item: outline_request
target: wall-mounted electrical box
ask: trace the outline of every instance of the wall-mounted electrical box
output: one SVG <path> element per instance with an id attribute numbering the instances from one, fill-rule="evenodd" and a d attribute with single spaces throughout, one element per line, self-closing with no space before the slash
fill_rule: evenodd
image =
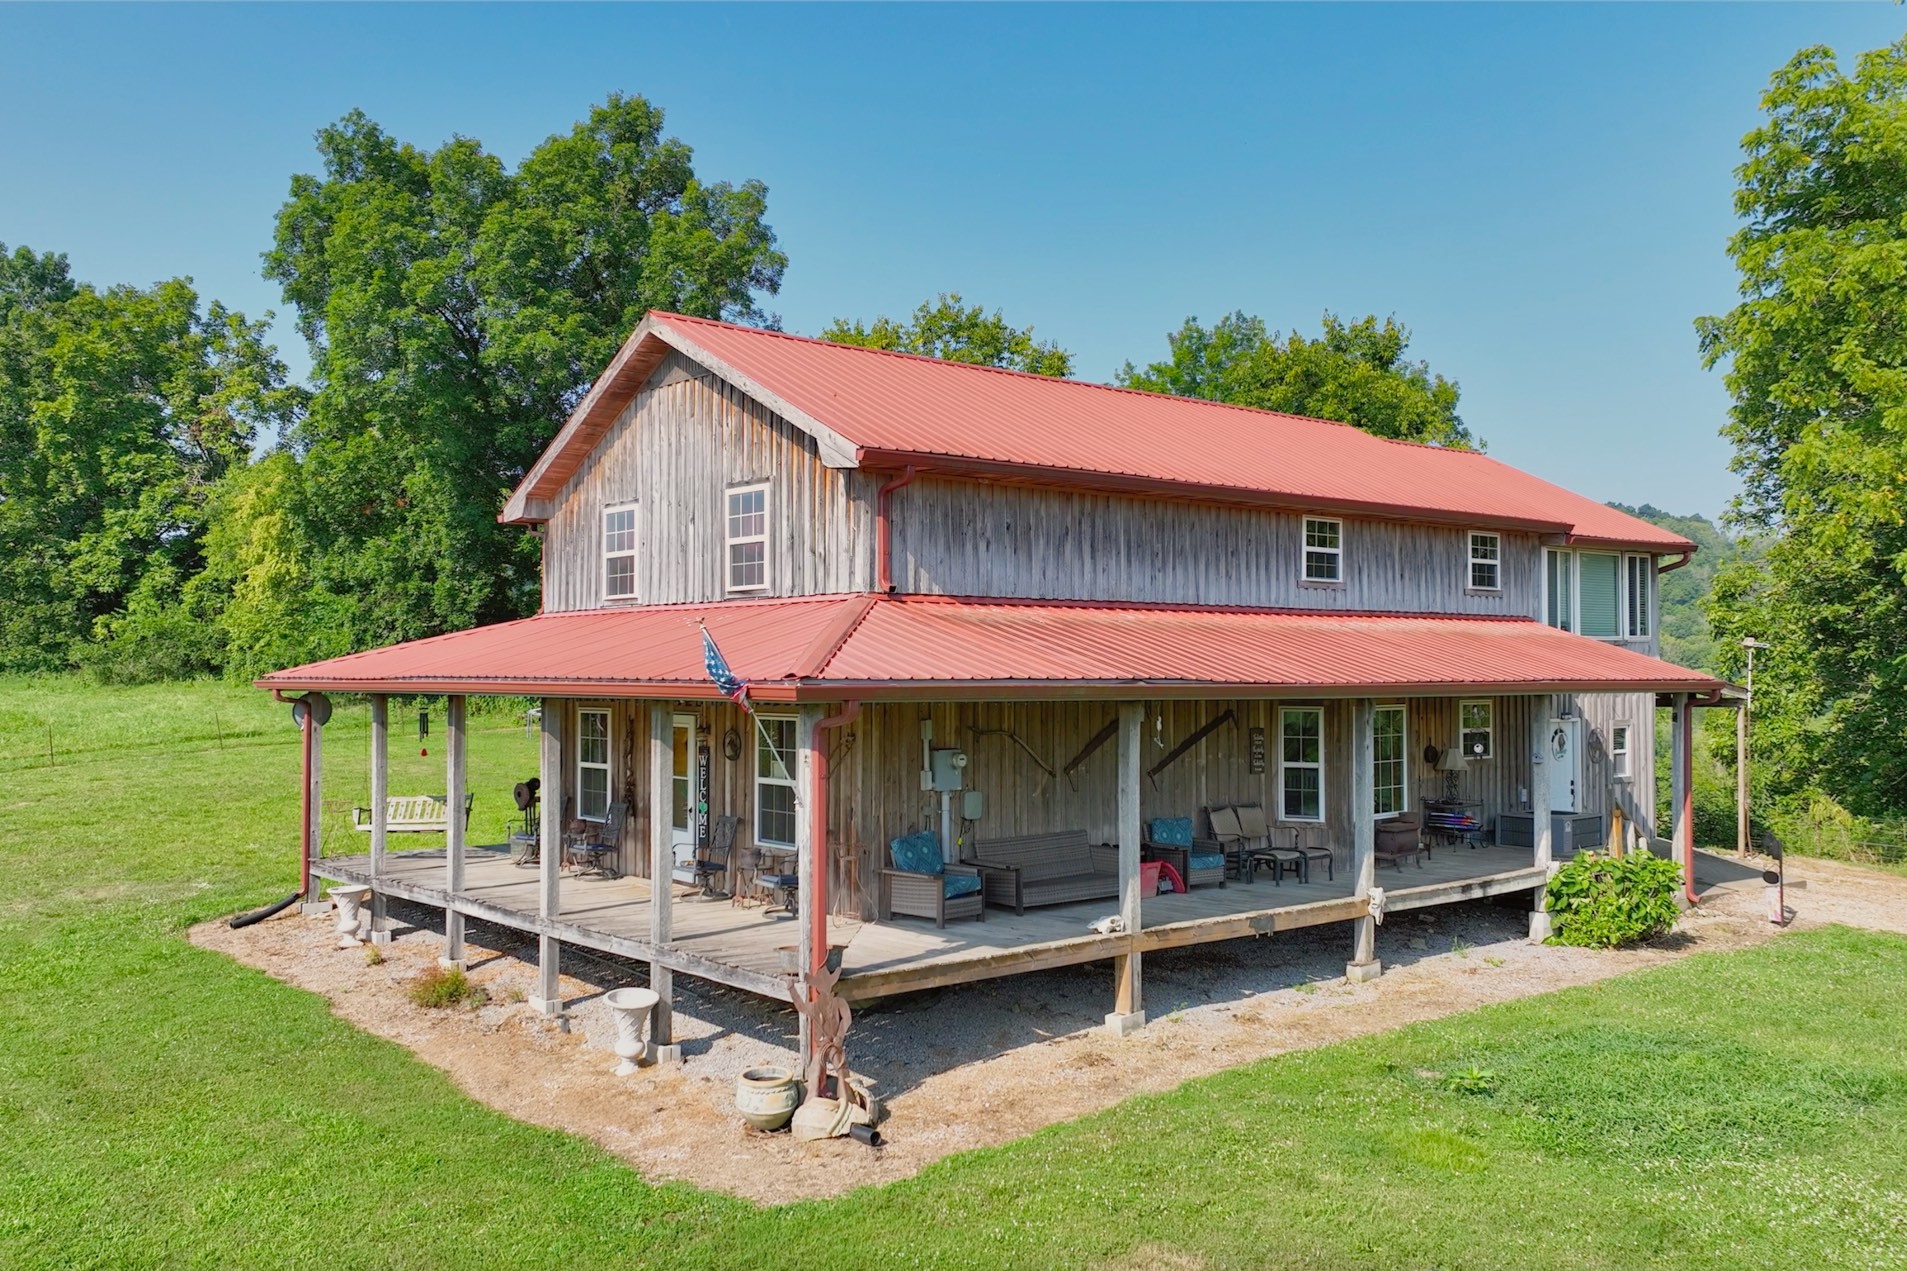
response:
<path id="1" fill-rule="evenodd" d="M 930 768 L 923 774 L 924 788 L 933 791 L 957 791 L 964 787 L 964 773 L 969 761 L 967 753 L 959 749 L 943 748 L 931 750 Z"/>
<path id="2" fill-rule="evenodd" d="M 984 815 L 985 798 L 983 792 L 976 790 L 967 790 L 962 793 L 961 816 L 964 821 L 975 822 L 981 820 Z"/>

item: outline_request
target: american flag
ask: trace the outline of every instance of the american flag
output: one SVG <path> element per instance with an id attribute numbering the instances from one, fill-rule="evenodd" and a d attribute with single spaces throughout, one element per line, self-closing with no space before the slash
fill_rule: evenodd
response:
<path id="1" fill-rule="evenodd" d="M 701 625 L 706 673 L 712 682 L 725 696 L 745 708 L 752 709 L 748 700 L 748 684 L 735 675 L 717 646 L 706 625 Z"/>

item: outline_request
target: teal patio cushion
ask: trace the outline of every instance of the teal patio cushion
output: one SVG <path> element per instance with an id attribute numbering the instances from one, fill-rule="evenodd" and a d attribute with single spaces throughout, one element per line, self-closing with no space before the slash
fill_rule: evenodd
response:
<path id="1" fill-rule="evenodd" d="M 937 875 L 942 874 L 944 865 L 937 831 L 927 830 L 894 839 L 889 843 L 894 869 L 910 872 Z"/>
<path id="2" fill-rule="evenodd" d="M 951 899 L 979 892 L 982 887 L 982 880 L 977 876 L 965 874 L 943 875 L 943 893 L 946 899 Z"/>
<path id="3" fill-rule="evenodd" d="M 1193 820 L 1188 817 L 1155 818 L 1150 824 L 1150 839 L 1156 844 L 1170 846 L 1190 846 L 1193 840 Z"/>
<path id="4" fill-rule="evenodd" d="M 1222 853 L 1191 853 L 1189 857 L 1189 867 L 1194 870 L 1215 869 L 1223 869 L 1226 860 Z"/>

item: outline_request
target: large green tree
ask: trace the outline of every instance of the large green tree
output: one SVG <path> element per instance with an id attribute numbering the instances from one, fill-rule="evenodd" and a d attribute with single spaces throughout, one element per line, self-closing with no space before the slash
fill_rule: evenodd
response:
<path id="1" fill-rule="evenodd" d="M 1478 445 L 1457 412 L 1459 386 L 1406 356 L 1410 332 L 1393 319 L 1369 316 L 1348 325 L 1327 311 L 1318 338 L 1269 331 L 1262 319 L 1240 311 L 1206 327 L 1191 317 L 1169 338 L 1169 357 L 1140 369 L 1128 362 L 1117 377 L 1127 387 L 1199 398 L 1348 423 L 1382 437 L 1466 448 Z"/>
<path id="2" fill-rule="evenodd" d="M 1707 364 L 1724 366 L 1733 401 L 1727 430 L 1745 487 L 1734 514 L 1744 527 L 1768 537 L 1766 561 L 1722 570 L 1711 609 L 1724 671 L 1739 668 L 1739 636 L 1757 636 L 1775 647 L 1757 663 L 1757 751 L 1775 793 L 1825 792 L 1856 812 L 1872 815 L 1907 813 L 1907 41 L 1862 55 L 1849 75 L 1827 48 L 1804 49 L 1774 75 L 1763 102 L 1767 120 L 1744 139 L 1735 206 L 1742 223 L 1728 247 L 1740 275 L 1740 303 L 1697 324 Z"/>
<path id="3" fill-rule="evenodd" d="M 217 662 L 216 642 L 201 624 L 173 620 L 181 587 L 200 570 L 210 499 L 223 478 L 246 465 L 255 439 L 292 424 L 300 404 L 261 327 L 215 303 L 203 308 L 189 281 L 174 279 L 143 289 L 120 285 L 103 290 L 73 281 L 64 256 L 0 248 L 0 596 L 0 668 L 47 669 L 72 665 L 98 644 L 116 642 L 156 673 L 201 672 Z"/>
<path id="4" fill-rule="evenodd" d="M 881 316 L 870 325 L 839 317 L 820 334 L 823 339 L 837 343 L 916 354 L 954 361 L 1057 377 L 1070 376 L 1073 367 L 1071 354 L 1054 343 L 1035 340 L 1032 327 L 1014 328 L 997 309 L 990 314 L 980 305 L 967 306 L 961 294 L 951 291 L 919 305 L 908 321 Z"/>
<path id="5" fill-rule="evenodd" d="M 758 298 L 777 291 L 786 262 L 765 219 L 764 185 L 707 183 L 695 176 L 690 147 L 663 134 L 664 112 L 638 96 L 614 96 L 567 132 L 544 140 L 513 171 L 468 137 L 426 151 L 401 142 L 356 111 L 317 135 L 321 172 L 294 177 L 265 272 L 281 284 L 312 350 L 316 397 L 287 442 L 298 462 L 232 505 L 248 518 L 220 541 L 233 554 L 216 563 L 230 597 L 240 665 L 250 667 L 336 646 L 366 646 L 517 616 L 536 608 L 539 560 L 533 539 L 494 521 L 501 502 L 644 313 L 652 307 L 749 322 L 767 322 Z"/>

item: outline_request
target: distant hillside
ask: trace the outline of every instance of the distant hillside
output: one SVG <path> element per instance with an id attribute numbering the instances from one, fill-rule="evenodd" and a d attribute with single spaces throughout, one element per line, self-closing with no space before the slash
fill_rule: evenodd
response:
<path id="1" fill-rule="evenodd" d="M 1728 535 L 1703 515 L 1677 516 L 1644 503 L 1640 508 L 1613 502 L 1609 505 L 1696 542 L 1699 550 L 1688 565 L 1661 577 L 1661 640 L 1663 657 L 1678 664 L 1701 670 L 1714 670 L 1714 644 L 1703 606 L 1719 566 L 1753 550 L 1749 545 Z"/>

